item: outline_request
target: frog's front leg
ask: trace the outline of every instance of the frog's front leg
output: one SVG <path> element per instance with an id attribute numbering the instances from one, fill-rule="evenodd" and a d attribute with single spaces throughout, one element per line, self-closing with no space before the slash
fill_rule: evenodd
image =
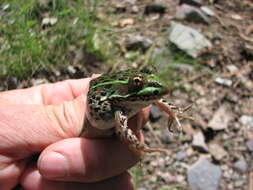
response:
<path id="1" fill-rule="evenodd" d="M 121 140 L 127 144 L 128 144 L 129 148 L 136 153 L 141 156 L 142 155 L 145 153 L 159 152 L 163 152 L 167 150 L 156 148 L 152 148 L 146 147 L 148 146 L 143 143 L 141 143 L 131 129 L 128 128 L 127 123 L 127 117 L 120 111 L 116 111 L 115 113 L 115 117 L 116 123 L 115 130 L 116 134 Z"/>
<path id="2" fill-rule="evenodd" d="M 169 117 L 168 123 L 168 127 L 169 131 L 173 132 L 172 127 L 174 121 L 178 122 L 177 123 L 177 130 L 181 132 L 182 130 L 182 126 L 179 120 L 179 118 L 185 118 L 192 119 L 191 117 L 183 115 L 183 113 L 190 109 L 192 105 L 190 105 L 184 108 L 183 109 L 179 107 L 174 105 L 174 104 L 167 101 L 163 99 L 161 99 L 154 103 L 158 106 L 158 107 L 167 113 Z"/>

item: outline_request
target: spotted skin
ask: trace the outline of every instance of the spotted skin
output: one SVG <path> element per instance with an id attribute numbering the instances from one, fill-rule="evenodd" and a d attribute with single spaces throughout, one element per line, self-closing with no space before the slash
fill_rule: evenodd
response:
<path id="1" fill-rule="evenodd" d="M 169 129 L 175 119 L 181 129 L 181 125 L 178 118 L 181 114 L 181 110 L 178 109 L 171 104 L 161 100 L 162 96 L 168 93 L 168 88 L 164 82 L 155 74 L 153 69 L 145 69 L 141 71 L 133 70 L 128 70 L 115 73 L 102 75 L 95 79 L 91 80 L 88 95 L 87 118 L 91 125 L 96 128 L 102 130 L 109 130 L 113 129 L 115 134 L 119 137 L 120 140 L 127 144 L 132 151 L 140 155 L 145 153 L 160 152 L 165 150 L 157 148 L 150 148 L 139 140 L 133 132 L 127 125 L 128 118 L 132 117 L 142 109 L 153 103 L 156 104 L 169 115 Z"/>

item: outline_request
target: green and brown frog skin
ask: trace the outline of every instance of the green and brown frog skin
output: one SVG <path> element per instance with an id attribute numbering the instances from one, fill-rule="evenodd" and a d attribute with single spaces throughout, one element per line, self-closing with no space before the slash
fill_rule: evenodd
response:
<path id="1" fill-rule="evenodd" d="M 153 66 L 140 71 L 134 70 L 128 70 L 115 73 L 102 75 L 90 81 L 90 85 L 88 95 L 88 106 L 87 118 L 93 127 L 100 130 L 114 130 L 115 134 L 124 142 L 127 143 L 130 149 L 139 154 L 161 151 L 163 150 L 158 148 L 153 149 L 148 147 L 143 143 L 140 142 L 131 129 L 128 128 L 127 123 L 128 119 L 130 118 L 142 109 L 153 103 L 166 112 L 169 117 L 169 129 L 172 125 L 173 121 L 177 121 L 179 130 L 181 126 L 177 116 L 183 113 L 185 111 L 162 99 L 161 98 L 169 92 L 167 85 L 156 75 Z"/>

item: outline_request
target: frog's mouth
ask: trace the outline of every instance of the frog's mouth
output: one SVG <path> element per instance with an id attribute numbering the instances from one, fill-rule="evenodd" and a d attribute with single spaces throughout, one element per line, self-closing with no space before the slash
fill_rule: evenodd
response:
<path id="1" fill-rule="evenodd" d="M 168 94 L 169 90 L 165 90 L 162 92 L 154 91 L 154 93 L 144 94 L 143 95 L 139 94 L 132 94 L 124 97 L 124 96 L 118 97 L 116 98 L 120 101 L 129 101 L 133 102 L 137 101 L 135 102 L 146 101 L 156 101 L 160 99 L 165 95 Z"/>

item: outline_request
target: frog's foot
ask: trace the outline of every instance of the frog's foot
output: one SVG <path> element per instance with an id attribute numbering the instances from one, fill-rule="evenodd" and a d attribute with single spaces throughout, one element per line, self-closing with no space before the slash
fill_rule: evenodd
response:
<path id="1" fill-rule="evenodd" d="M 146 153 L 160 152 L 164 152 L 167 150 L 163 149 L 157 148 L 152 148 L 146 147 L 148 146 L 143 143 L 141 143 L 131 129 L 128 128 L 127 123 L 127 117 L 120 111 L 116 111 L 115 115 L 116 125 L 115 129 L 116 133 L 116 134 L 121 140 L 127 144 L 131 150 L 141 156 Z"/>
<path id="2" fill-rule="evenodd" d="M 181 107 L 176 106 L 172 103 L 165 101 L 167 100 L 161 99 L 158 101 L 154 103 L 161 109 L 167 113 L 169 117 L 168 123 L 168 127 L 169 131 L 174 132 L 174 130 L 172 130 L 172 126 L 174 121 L 176 121 L 177 125 L 177 129 L 180 133 L 182 130 L 182 126 L 180 122 L 180 119 L 184 118 L 193 120 L 193 118 L 189 116 L 184 115 L 184 112 L 188 111 L 192 106 L 193 105 L 190 105 L 184 108 L 179 108 Z"/>

